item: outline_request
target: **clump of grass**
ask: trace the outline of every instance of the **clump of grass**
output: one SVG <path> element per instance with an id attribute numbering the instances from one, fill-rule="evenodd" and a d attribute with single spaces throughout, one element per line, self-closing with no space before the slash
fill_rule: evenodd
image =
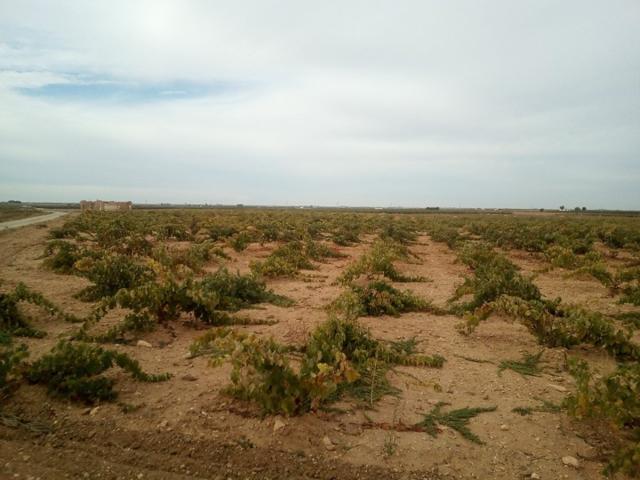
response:
<path id="1" fill-rule="evenodd" d="M 550 413 L 557 413 L 562 410 L 562 406 L 546 400 L 542 399 L 541 401 L 541 405 L 537 406 L 527 407 L 516 407 L 512 409 L 512 412 L 517 413 L 522 416 L 530 415 L 535 412 Z"/>
<path id="2" fill-rule="evenodd" d="M 44 355 L 30 366 L 25 373 L 27 380 L 33 383 L 46 385 L 51 393 L 72 399 L 92 403 L 105 400 L 113 400 L 117 394 L 113 388 L 116 381 L 101 374 L 116 365 L 131 374 L 136 380 L 146 382 L 157 382 L 166 380 L 171 376 L 167 374 L 154 375 L 143 372 L 138 362 L 127 355 L 113 350 L 105 350 L 99 347 L 87 344 L 61 341 L 49 353 Z"/>
<path id="3" fill-rule="evenodd" d="M 397 435 L 393 432 L 387 432 L 384 439 L 383 446 L 383 453 L 385 457 L 389 457 L 393 456 L 396 452 L 398 448 L 398 439 Z"/>
<path id="4" fill-rule="evenodd" d="M 491 364 L 495 362 L 493 362 L 489 360 L 474 358 L 476 357 L 472 357 L 461 355 L 456 355 L 456 357 L 461 358 L 461 359 L 475 363 L 486 363 Z"/>
<path id="5" fill-rule="evenodd" d="M 514 371 L 524 376 L 539 376 L 541 371 L 540 364 L 542 355 L 545 350 L 542 350 L 536 354 L 531 354 L 527 352 L 524 353 L 522 360 L 505 360 L 500 362 L 498 369 L 498 373 L 500 374 L 507 369 Z"/>
<path id="6" fill-rule="evenodd" d="M 481 413 L 495 411 L 497 407 L 494 406 L 488 407 L 465 408 L 453 410 L 448 412 L 442 412 L 442 407 L 449 404 L 445 402 L 439 402 L 429 413 L 425 414 L 423 420 L 416 425 L 423 427 L 429 435 L 436 437 L 439 432 L 438 425 L 444 425 L 457 431 L 465 438 L 475 443 L 483 444 L 480 438 L 469 429 L 468 425 L 470 420 Z"/>
<path id="7" fill-rule="evenodd" d="M 409 290 L 402 291 L 395 288 L 384 280 L 370 282 L 365 286 L 351 285 L 328 307 L 332 310 L 339 312 L 350 318 L 356 318 L 362 316 L 376 316 L 387 315 L 398 316 L 402 313 L 409 312 L 423 311 L 440 312 L 431 303 L 415 295 Z"/>

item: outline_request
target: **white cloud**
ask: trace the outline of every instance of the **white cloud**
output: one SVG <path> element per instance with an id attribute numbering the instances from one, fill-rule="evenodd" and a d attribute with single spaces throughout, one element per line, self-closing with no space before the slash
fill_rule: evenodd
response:
<path id="1" fill-rule="evenodd" d="M 209 2 L 177 1 L 133 2 L 6 2 L 0 6 L 0 172 L 0 197 L 67 199 L 117 192 L 137 200 L 267 203 L 438 204 L 481 206 L 548 206 L 576 203 L 592 206 L 640 208 L 640 194 L 631 181 L 640 175 L 640 98 L 637 79 L 640 61 L 633 48 L 640 42 L 640 7 L 635 1 L 601 2 L 422 2 Z M 79 98 L 51 95 L 29 96 L 23 91 L 54 84 L 80 85 L 100 82 L 157 86 L 157 98 L 140 101 L 92 101 L 90 93 Z M 192 96 L 183 83 L 211 86 L 211 94 Z"/>

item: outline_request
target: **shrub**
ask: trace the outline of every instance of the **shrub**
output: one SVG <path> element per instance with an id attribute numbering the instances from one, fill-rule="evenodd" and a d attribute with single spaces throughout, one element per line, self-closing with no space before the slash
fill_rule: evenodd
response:
<path id="1" fill-rule="evenodd" d="M 44 263 L 46 267 L 58 273 L 67 274 L 73 273 L 75 269 L 75 264 L 83 255 L 78 246 L 72 243 L 62 240 L 55 240 L 49 242 L 46 247 L 44 253 L 47 258 Z"/>
<path id="2" fill-rule="evenodd" d="M 394 262 L 401 259 L 406 260 L 409 255 L 408 249 L 404 246 L 395 242 L 378 240 L 374 243 L 370 250 L 353 263 L 349 265 L 340 277 L 339 282 L 343 284 L 347 284 L 365 274 L 367 278 L 371 278 L 377 275 L 381 275 L 386 277 L 393 281 L 404 282 L 425 281 L 424 277 L 411 277 L 400 274 L 394 266 Z"/>
<path id="3" fill-rule="evenodd" d="M 239 231 L 236 228 L 232 226 L 215 224 L 208 227 L 208 233 L 211 240 L 216 241 L 225 239 L 231 237 Z"/>
<path id="4" fill-rule="evenodd" d="M 75 338 L 80 340 L 113 341 L 122 338 L 127 332 L 152 330 L 159 323 L 175 320 L 183 313 L 192 315 L 195 319 L 210 325 L 221 325 L 237 323 L 248 324 L 260 324 L 264 322 L 232 317 L 226 312 L 233 312 L 257 303 L 267 302 L 283 306 L 291 305 L 291 301 L 266 289 L 266 285 L 251 275 L 230 274 L 226 269 L 221 269 L 215 273 L 208 274 L 198 281 L 190 277 L 182 281 L 170 277 L 161 282 L 149 282 L 135 288 L 119 290 L 115 296 L 106 298 L 99 304 L 80 330 L 76 333 Z M 108 311 L 116 307 L 126 308 L 133 311 L 126 315 L 122 322 L 100 335 L 89 335 L 89 330 Z"/>
<path id="5" fill-rule="evenodd" d="M 76 295 L 77 297 L 86 301 L 93 301 L 105 297 L 114 295 L 121 289 L 126 289 L 134 287 L 149 281 L 153 279 L 153 271 L 148 267 L 139 263 L 134 259 L 128 256 L 116 254 L 114 255 L 106 255 L 95 260 L 88 260 L 80 264 L 76 264 L 78 270 L 95 284 L 84 289 Z"/>
<path id="6" fill-rule="evenodd" d="M 19 378 L 21 366 L 25 357 L 27 357 L 28 353 L 26 345 L 23 344 L 19 346 L 4 346 L 0 345 L 0 403 L 8 393 L 11 387 L 16 381 Z"/>
<path id="7" fill-rule="evenodd" d="M 252 262 L 250 267 L 253 272 L 259 275 L 267 277 L 283 277 L 296 275 L 299 270 L 304 269 L 315 269 L 315 267 L 311 262 L 303 243 L 299 241 L 295 241 L 283 245 L 279 247 L 273 252 L 262 262 Z"/>
<path id="8" fill-rule="evenodd" d="M 151 375 L 143 372 L 138 362 L 127 355 L 113 350 L 105 350 L 99 347 L 87 344 L 66 342 L 62 341 L 53 348 L 50 353 L 44 355 L 28 368 L 25 374 L 28 382 L 47 385 L 49 392 L 65 397 L 89 403 L 106 400 L 112 400 L 118 395 L 113 389 L 116 380 L 101 375 L 108 369 L 117 366 L 129 373 L 137 380 L 147 382 L 155 382 L 167 380 L 170 374 Z"/>
<path id="9" fill-rule="evenodd" d="M 413 242 L 416 240 L 417 236 L 416 232 L 405 225 L 402 225 L 397 223 L 389 222 L 382 227 L 380 234 L 380 238 L 384 240 L 390 240 L 405 245 Z"/>
<path id="10" fill-rule="evenodd" d="M 392 364 L 441 367 L 445 359 L 439 356 L 413 355 L 395 346 L 389 346 L 372 338 L 367 330 L 351 320 L 342 320 L 332 317 L 316 329 L 305 346 L 300 349 L 303 353 L 299 371 L 293 368 L 287 354 L 291 349 L 273 341 L 224 329 L 209 332 L 191 346 L 191 355 L 210 354 L 214 365 L 230 355 L 233 368 L 228 392 L 239 398 L 256 402 L 265 413 L 281 413 L 293 415 L 316 409 L 346 394 L 373 402 L 385 394 L 397 392 L 387 383 L 386 374 Z"/>
<path id="11" fill-rule="evenodd" d="M 18 302 L 24 302 L 39 306 L 50 315 L 55 316 L 66 321 L 76 321 L 75 317 L 66 314 L 41 294 L 31 290 L 20 282 L 12 292 L 4 293 L 0 293 L 0 338 L 10 339 L 11 336 L 18 336 L 40 338 L 46 336 L 45 332 L 32 328 L 28 320 L 18 309 Z"/>
<path id="12" fill-rule="evenodd" d="M 343 314 L 350 319 L 368 315 L 373 316 L 387 315 L 398 316 L 402 313 L 416 311 L 435 311 L 434 307 L 428 302 L 416 296 L 410 290 L 400 291 L 384 281 L 373 281 L 362 287 L 353 284 L 331 304 L 330 308 Z"/>
<path id="13" fill-rule="evenodd" d="M 625 365 L 621 365 L 612 373 L 602 378 L 595 379 L 586 362 L 573 359 L 570 363 L 570 371 L 576 380 L 576 393 L 568 397 L 565 403 L 570 414 L 580 418 L 601 420 L 598 428 L 607 428 L 618 444 L 616 450 L 605 469 L 604 473 L 608 475 L 619 472 L 634 476 L 640 471 L 640 364 L 636 363 Z"/>
<path id="14" fill-rule="evenodd" d="M 628 303 L 636 305 L 640 305 L 640 267 L 633 267 L 625 270 L 619 273 L 616 279 L 616 283 L 619 284 L 622 291 L 622 295 L 620 299 L 620 303 Z"/>
<path id="15" fill-rule="evenodd" d="M 479 323 L 489 317 L 494 312 L 504 313 L 520 321 L 542 344 L 552 347 L 562 346 L 567 348 L 581 344 L 589 344 L 604 349 L 616 358 L 640 360 L 640 347 L 631 340 L 631 333 L 615 327 L 612 321 L 601 314 L 578 307 L 561 305 L 559 301 L 553 302 L 538 300 L 526 301 L 519 297 L 501 296 L 496 300 L 484 305 L 471 314 L 467 315 L 465 324 L 461 328 L 464 333 L 471 333 Z"/>
<path id="16" fill-rule="evenodd" d="M 248 246 L 252 240 L 252 239 L 248 232 L 239 232 L 231 237 L 229 240 L 229 244 L 236 252 L 240 252 L 245 250 Z"/>
<path id="17" fill-rule="evenodd" d="M 469 294 L 473 295 L 473 300 L 454 307 L 457 312 L 472 311 L 487 303 L 494 301 L 503 295 L 519 298 L 525 300 L 541 300 L 541 294 L 539 290 L 531 280 L 521 275 L 515 265 L 506 258 L 485 245 L 467 245 L 460 254 L 460 259 L 473 269 L 473 277 L 466 277 L 463 284 L 458 287 L 450 302 L 454 302 Z"/>

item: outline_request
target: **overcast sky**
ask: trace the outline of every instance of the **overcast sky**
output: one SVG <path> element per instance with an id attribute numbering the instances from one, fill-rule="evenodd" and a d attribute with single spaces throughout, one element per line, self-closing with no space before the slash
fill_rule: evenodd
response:
<path id="1" fill-rule="evenodd" d="M 157 202 L 403 206 L 536 207 L 640 208 L 640 0 L 625 0 L 313 1 L 113 1 L 56 1 L 0 0 L 0 200 L 67 201 L 94 198 Z"/>

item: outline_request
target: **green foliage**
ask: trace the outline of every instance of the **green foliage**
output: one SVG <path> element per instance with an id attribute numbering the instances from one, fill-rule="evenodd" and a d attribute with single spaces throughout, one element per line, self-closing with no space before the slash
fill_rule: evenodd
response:
<path id="1" fill-rule="evenodd" d="M 500 363 L 498 369 L 499 374 L 506 369 L 512 370 L 524 376 L 538 376 L 541 371 L 539 364 L 544 350 L 541 350 L 538 354 L 531 354 L 527 352 L 524 353 L 522 360 L 505 360 Z"/>
<path id="2" fill-rule="evenodd" d="M 467 408 L 458 409 L 447 412 L 442 412 L 442 407 L 449 404 L 445 402 L 439 402 L 429 413 L 425 414 L 423 420 L 417 424 L 425 430 L 431 436 L 436 437 L 439 432 L 438 425 L 444 425 L 457 431 L 465 438 L 475 443 L 483 444 L 479 437 L 472 432 L 468 426 L 470 420 L 481 413 L 496 411 L 496 406 L 488 407 Z"/>
<path id="3" fill-rule="evenodd" d="M 640 305 L 640 267 L 632 267 L 634 268 L 629 268 L 619 273 L 615 281 L 622 291 L 622 295 L 620 299 L 620 303 L 629 303 L 635 305 Z"/>
<path id="4" fill-rule="evenodd" d="M 383 276 L 397 282 L 410 282 L 425 281 L 424 277 L 411 277 L 400 274 L 394 266 L 394 262 L 398 260 L 407 260 L 409 256 L 409 251 L 405 246 L 394 241 L 384 240 L 377 240 L 372 246 L 369 252 L 365 253 L 357 260 L 346 268 L 338 280 L 341 284 L 347 285 L 363 275 L 370 279 L 376 276 Z"/>
<path id="5" fill-rule="evenodd" d="M 632 330 L 636 330 L 640 329 L 640 311 L 634 311 L 630 312 L 626 312 L 613 315 L 612 317 L 622 322 L 628 328 Z"/>
<path id="6" fill-rule="evenodd" d="M 546 400 L 541 400 L 542 404 L 538 406 L 528 407 L 516 407 L 512 409 L 512 412 L 517 413 L 522 416 L 530 415 L 535 412 L 548 413 L 557 413 L 562 410 L 562 406 L 553 403 Z"/>
<path id="7" fill-rule="evenodd" d="M 86 259 L 82 264 L 76 263 L 76 266 L 94 285 L 87 287 L 77 294 L 77 297 L 86 301 L 93 301 L 101 298 L 115 295 L 121 289 L 125 289 L 132 288 L 149 281 L 153 278 L 153 272 L 149 267 L 138 262 L 131 257 L 125 255 L 116 254 L 112 255 L 106 255 L 100 258 L 94 260 Z"/>
<path id="8" fill-rule="evenodd" d="M 268 290 L 263 282 L 250 275 L 231 274 L 224 268 L 214 273 L 208 274 L 198 280 L 191 277 L 181 281 L 170 277 L 161 282 L 147 282 L 135 288 L 119 290 L 115 296 L 105 298 L 96 308 L 93 315 L 89 317 L 75 337 L 80 340 L 111 341 L 122 339 L 127 332 L 151 331 L 158 324 L 178 319 L 181 314 L 187 314 L 206 324 L 212 325 L 265 323 L 230 316 L 228 312 L 234 312 L 258 303 L 270 303 L 282 306 L 291 306 L 291 301 Z M 116 307 L 124 308 L 132 311 L 124 317 L 123 321 L 102 334 L 94 335 L 89 334 L 89 330 L 108 311 Z"/>
<path id="9" fill-rule="evenodd" d="M 156 234 L 158 239 L 163 240 L 171 239 L 181 241 L 187 240 L 191 240 L 192 236 L 187 226 L 176 222 L 177 223 L 169 223 L 161 225 L 157 228 Z"/>
<path id="10" fill-rule="evenodd" d="M 411 344 L 385 344 L 372 338 L 369 332 L 354 321 L 332 317 L 316 329 L 305 346 L 298 350 L 303 352 L 299 370 L 293 368 L 288 354 L 293 349 L 281 345 L 272 340 L 221 329 L 212 330 L 191 345 L 190 356 L 209 355 L 215 365 L 229 357 L 233 367 L 229 392 L 239 398 L 256 402 L 265 413 L 281 413 L 293 415 L 316 409 L 344 395 L 349 395 L 372 404 L 384 395 L 399 392 L 387 381 L 386 374 L 393 364 L 441 367 L 445 359 L 439 356 L 413 355 Z"/>
<path id="11" fill-rule="evenodd" d="M 21 313 L 18 307 L 19 302 L 29 303 L 41 307 L 47 314 L 61 319 L 67 321 L 76 321 L 74 317 L 65 313 L 39 293 L 29 289 L 26 285 L 19 283 L 13 291 L 5 293 L 0 293 L 0 339 L 5 339 L 4 343 L 9 343 L 11 336 L 19 336 L 26 337 L 41 338 L 45 336 L 45 332 L 33 328 L 26 317 Z"/>
<path id="12" fill-rule="evenodd" d="M 252 262 L 250 266 L 251 270 L 256 274 L 266 277 L 284 277 L 296 275 L 299 270 L 304 269 L 316 269 L 311 261 L 304 243 L 299 241 L 295 241 L 283 245 L 279 247 L 273 252 L 262 262 Z"/>
<path id="13" fill-rule="evenodd" d="M 429 302 L 418 297 L 408 290 L 402 291 L 393 287 L 384 280 L 370 282 L 365 286 L 350 285 L 347 290 L 343 293 L 330 305 L 330 309 L 341 313 L 350 319 L 368 315 L 373 316 L 389 315 L 398 316 L 403 312 L 432 311 L 436 310 Z"/>
<path id="14" fill-rule="evenodd" d="M 502 296 L 492 302 L 484 305 L 467 316 L 461 331 L 468 334 L 475 330 L 478 324 L 496 312 L 502 313 L 521 322 L 542 344 L 552 347 L 562 346 L 568 348 L 581 344 L 590 344 L 604 349 L 616 358 L 640 360 L 640 347 L 632 341 L 630 332 L 617 328 L 613 322 L 600 313 L 592 312 L 577 306 L 566 306 L 559 303 L 540 300 L 527 301 L 517 297 Z"/>
<path id="15" fill-rule="evenodd" d="M 240 252 L 245 250 L 248 246 L 251 243 L 252 239 L 251 235 L 247 232 L 240 232 L 233 235 L 229 240 L 229 244 L 236 252 Z"/>
<path id="16" fill-rule="evenodd" d="M 78 246 L 70 242 L 63 240 L 53 240 L 48 243 L 45 249 L 44 255 L 47 257 L 44 263 L 45 266 L 55 272 L 63 274 L 69 274 L 75 272 L 75 263 L 82 258 L 82 252 Z"/>
<path id="17" fill-rule="evenodd" d="M 6 396 L 12 384 L 18 379 L 23 361 L 28 355 L 28 351 L 26 345 L 23 344 L 18 346 L 0 345 L 0 402 Z"/>
<path id="18" fill-rule="evenodd" d="M 455 293 L 450 301 L 454 302 L 466 295 L 474 295 L 471 301 L 455 306 L 455 310 L 459 312 L 472 311 L 487 303 L 493 302 L 501 296 L 506 295 L 519 298 L 526 301 L 531 300 L 541 300 L 541 294 L 539 290 L 531 280 L 523 276 L 518 272 L 518 268 L 504 256 L 481 244 L 467 244 L 460 254 L 460 260 L 473 269 L 473 277 L 467 277 L 462 285 L 457 288 Z"/>
<path id="19" fill-rule="evenodd" d="M 113 388 L 115 383 L 114 379 L 101 375 L 106 371 L 116 365 L 130 374 L 134 379 L 145 382 L 157 382 L 166 380 L 171 376 L 167 374 L 154 375 L 143 372 L 138 362 L 127 355 L 113 350 L 106 350 L 90 344 L 65 342 L 61 341 L 54 348 L 31 365 L 26 371 L 25 376 L 29 382 L 46 385 L 49 392 L 75 400 L 91 403 L 98 401 L 113 400 L 117 395 Z"/>
<path id="20" fill-rule="evenodd" d="M 415 241 L 417 237 L 416 232 L 408 226 L 397 223 L 390 222 L 385 224 L 384 224 L 379 235 L 381 239 L 395 242 L 406 245 Z"/>
<path id="21" fill-rule="evenodd" d="M 576 380 L 576 393 L 567 398 L 566 403 L 569 413 L 579 418 L 601 420 L 600 425 L 605 425 L 611 430 L 611 434 L 618 440 L 618 447 L 605 470 L 606 475 L 620 472 L 632 475 L 637 474 L 640 468 L 640 363 L 621 365 L 612 373 L 596 380 L 586 362 L 572 359 L 570 363 L 570 371 Z"/>
<path id="22" fill-rule="evenodd" d="M 210 241 L 192 245 L 187 249 L 178 250 L 176 249 L 170 249 L 165 246 L 160 246 L 154 249 L 151 255 L 154 260 L 171 272 L 178 273 L 181 267 L 187 267 L 190 272 L 200 273 L 207 262 L 216 257 L 227 259 L 230 257 L 221 248 L 216 246 Z"/>
<path id="23" fill-rule="evenodd" d="M 233 226 L 221 224 L 215 224 L 208 226 L 208 232 L 210 239 L 214 241 L 223 240 L 231 237 L 239 231 Z"/>

